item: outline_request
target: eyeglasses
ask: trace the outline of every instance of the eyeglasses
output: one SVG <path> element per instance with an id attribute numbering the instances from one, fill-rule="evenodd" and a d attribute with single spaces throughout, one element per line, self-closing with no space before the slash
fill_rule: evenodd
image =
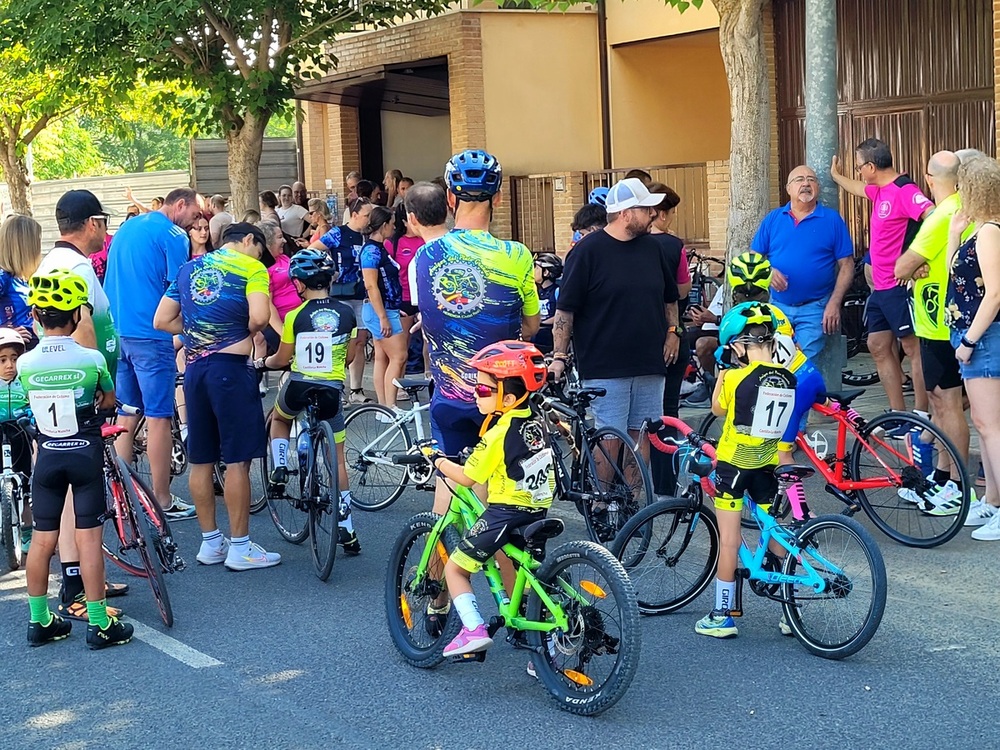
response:
<path id="1" fill-rule="evenodd" d="M 799 176 L 789 180 L 789 184 L 800 184 L 809 183 L 818 184 L 818 178 L 811 176 Z"/>
<path id="2" fill-rule="evenodd" d="M 88 218 L 102 221 L 107 225 L 109 218 L 109 214 L 99 214 L 97 215 L 93 215 Z"/>
<path id="3" fill-rule="evenodd" d="M 869 161 L 867 161 L 855 167 L 855 171 L 859 173 L 861 173 L 866 165 L 873 164 L 873 162 Z"/>
<path id="4" fill-rule="evenodd" d="M 477 383 L 474 388 L 475 395 L 479 398 L 487 398 L 499 391 L 496 387 L 485 384 Z"/>

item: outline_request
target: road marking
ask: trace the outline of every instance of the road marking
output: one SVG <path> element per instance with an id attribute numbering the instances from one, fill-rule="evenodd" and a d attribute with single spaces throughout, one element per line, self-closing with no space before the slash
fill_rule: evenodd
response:
<path id="1" fill-rule="evenodd" d="M 166 635 L 131 618 L 124 618 L 134 626 L 134 637 L 145 642 L 160 651 L 192 668 L 201 668 L 221 666 L 222 662 L 189 646 L 174 638 Z"/>
<path id="2" fill-rule="evenodd" d="M 955 644 L 951 645 L 938 647 L 933 647 L 926 649 L 929 653 L 934 653 L 950 651 L 964 650 L 968 647 L 964 645 Z"/>

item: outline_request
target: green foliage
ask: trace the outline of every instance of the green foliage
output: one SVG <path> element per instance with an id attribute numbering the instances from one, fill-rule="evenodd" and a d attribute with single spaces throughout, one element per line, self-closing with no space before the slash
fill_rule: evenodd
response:
<path id="1" fill-rule="evenodd" d="M 79 118 L 71 116 L 55 122 L 39 134 L 32 144 L 32 162 L 35 179 L 43 180 L 68 179 L 77 176 L 94 176 L 112 173 L 94 142 L 92 133 L 80 124 Z"/>

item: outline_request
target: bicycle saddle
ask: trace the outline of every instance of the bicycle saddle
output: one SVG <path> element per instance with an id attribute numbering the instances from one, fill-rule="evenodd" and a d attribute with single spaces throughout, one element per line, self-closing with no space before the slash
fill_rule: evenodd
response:
<path id="1" fill-rule="evenodd" d="M 532 523 L 522 529 L 522 534 L 529 546 L 533 546 L 538 543 L 557 536 L 564 532 L 565 526 L 563 521 L 558 518 L 547 518 Z"/>
<path id="2" fill-rule="evenodd" d="M 825 395 L 830 399 L 837 402 L 843 407 L 849 406 L 852 401 L 866 392 L 866 389 L 855 389 L 851 390 L 838 392 L 834 391 L 827 391 Z"/>
<path id="3" fill-rule="evenodd" d="M 397 378 L 393 381 L 396 386 L 407 391 L 413 391 L 428 387 L 432 381 L 429 379 L 417 377 L 412 377 L 408 378 Z"/>
<path id="4" fill-rule="evenodd" d="M 108 439 L 114 437 L 128 431 L 125 427 L 119 425 L 106 423 L 101 425 L 101 434 L 103 439 Z"/>
<path id="5" fill-rule="evenodd" d="M 792 465 L 780 465 L 774 468 L 774 474 L 776 478 L 782 481 L 791 481 L 809 478 L 815 474 L 815 470 L 812 466 Z"/>
<path id="6" fill-rule="evenodd" d="M 605 396 L 608 391 L 604 388 L 593 387 L 589 388 L 581 388 L 575 393 L 576 397 L 582 401 L 590 402 L 597 398 Z"/>

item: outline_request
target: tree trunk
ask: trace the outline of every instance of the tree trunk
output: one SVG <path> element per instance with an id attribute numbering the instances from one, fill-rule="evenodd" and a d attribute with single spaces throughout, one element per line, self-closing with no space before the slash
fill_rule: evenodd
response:
<path id="1" fill-rule="evenodd" d="M 30 195 L 28 190 L 30 183 L 25 156 L 18 155 L 15 148 L 6 143 L 0 143 L 0 168 L 2 168 L 4 179 L 8 186 L 11 204 L 10 210 L 14 213 L 32 216 Z"/>
<path id="2" fill-rule="evenodd" d="M 259 170 L 263 141 L 263 137 L 269 116 L 261 117 L 246 114 L 240 127 L 232 126 L 227 130 L 226 137 L 228 152 L 228 166 L 231 192 L 229 210 L 238 218 L 248 209 L 258 210 Z"/>
<path id="3" fill-rule="evenodd" d="M 769 209 L 770 165 L 770 100 L 763 35 L 763 8 L 766 0 L 713 0 L 720 16 L 720 45 L 730 89 L 731 106 L 730 205 L 727 238 L 727 259 L 748 249 L 759 224 Z"/>

